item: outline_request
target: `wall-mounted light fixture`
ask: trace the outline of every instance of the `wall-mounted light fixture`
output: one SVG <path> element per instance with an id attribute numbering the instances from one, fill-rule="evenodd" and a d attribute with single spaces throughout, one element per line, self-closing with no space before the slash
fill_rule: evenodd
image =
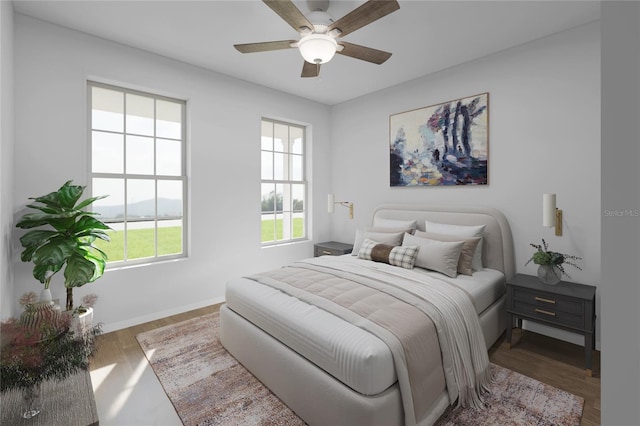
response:
<path id="1" fill-rule="evenodd" d="M 562 211 L 556 207 L 556 194 L 543 194 L 543 227 L 555 227 L 555 236 L 562 236 Z"/>
<path id="2" fill-rule="evenodd" d="M 340 205 L 348 208 L 349 210 L 349 218 L 353 220 L 354 214 L 354 209 L 353 204 L 352 202 L 344 201 L 335 201 L 335 195 L 333 194 L 328 194 L 328 204 L 327 209 L 328 213 L 334 213 L 334 208 L 335 204 L 339 204 Z"/>

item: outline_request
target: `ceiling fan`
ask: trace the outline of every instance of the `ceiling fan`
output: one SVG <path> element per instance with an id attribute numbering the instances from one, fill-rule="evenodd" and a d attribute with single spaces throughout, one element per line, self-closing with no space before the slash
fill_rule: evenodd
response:
<path id="1" fill-rule="evenodd" d="M 242 53 L 249 53 L 298 48 L 305 61 L 303 65 L 301 77 L 318 77 L 320 69 L 320 65 L 331 60 L 336 53 L 376 64 L 382 64 L 390 57 L 391 53 L 359 45 L 337 40 L 399 9 L 399 3 L 395 0 L 369 0 L 335 22 L 326 11 L 328 7 L 329 1 L 317 1 L 307 0 L 312 12 L 306 16 L 299 10 L 291 0 L 264 0 L 262 1 L 299 33 L 301 37 L 299 40 L 286 40 L 241 44 L 234 44 L 235 48 Z"/>

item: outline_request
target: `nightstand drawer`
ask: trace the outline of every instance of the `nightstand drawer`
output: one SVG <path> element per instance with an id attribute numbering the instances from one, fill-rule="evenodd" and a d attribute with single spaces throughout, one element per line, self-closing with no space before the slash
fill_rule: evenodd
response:
<path id="1" fill-rule="evenodd" d="M 517 300 L 513 300 L 512 312 L 516 314 L 554 323 L 560 325 L 579 328 L 583 326 L 584 322 L 584 318 L 582 314 L 575 314 L 557 309 L 552 306 L 548 306 L 534 305 Z"/>
<path id="2" fill-rule="evenodd" d="M 324 247 L 320 247 L 316 246 L 315 248 L 314 246 L 314 256 L 317 257 L 325 255 L 337 256 L 345 254 L 344 251 L 336 249 Z"/>
<path id="3" fill-rule="evenodd" d="M 353 248 L 352 244 L 341 243 L 339 242 L 330 241 L 328 242 L 318 243 L 314 245 L 314 257 L 324 256 L 322 255 L 338 256 L 351 253 Z"/>
<path id="4" fill-rule="evenodd" d="M 555 311 L 560 311 L 575 315 L 582 317 L 584 313 L 584 303 L 581 299 L 572 298 L 546 292 L 532 290 L 515 287 L 513 290 L 513 302 L 521 302 L 538 307 L 542 309 L 551 309 Z"/>

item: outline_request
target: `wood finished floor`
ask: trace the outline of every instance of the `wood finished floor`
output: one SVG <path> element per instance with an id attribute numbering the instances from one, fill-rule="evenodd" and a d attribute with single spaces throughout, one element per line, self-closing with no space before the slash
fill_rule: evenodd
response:
<path id="1" fill-rule="evenodd" d="M 91 360 L 91 373 L 101 425 L 135 426 L 152 425 L 181 425 L 180 421 L 148 363 L 135 337 L 139 333 L 172 324 L 209 313 L 217 312 L 219 304 L 180 314 L 110 333 L 100 336 L 100 345 L 97 355 Z M 587 377 L 584 368 L 584 351 L 582 347 L 527 331 L 514 330 L 514 343 L 510 350 L 504 337 L 500 338 L 489 351 L 490 361 L 494 363 L 582 397 L 586 399 L 581 426 L 600 426 L 600 352 L 594 352 L 593 377 Z"/>

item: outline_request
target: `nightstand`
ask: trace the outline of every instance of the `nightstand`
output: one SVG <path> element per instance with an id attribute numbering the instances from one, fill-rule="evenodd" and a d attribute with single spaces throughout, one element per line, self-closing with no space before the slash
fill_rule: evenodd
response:
<path id="1" fill-rule="evenodd" d="M 353 249 L 353 244 L 342 243 L 340 242 L 330 241 L 328 242 L 316 243 L 314 246 L 314 257 L 320 257 L 318 256 L 328 255 L 337 256 L 351 253 Z"/>
<path id="2" fill-rule="evenodd" d="M 507 281 L 507 304 L 508 322 L 506 340 L 511 348 L 512 328 L 516 319 L 520 328 L 524 319 L 583 335 L 585 339 L 585 362 L 587 375 L 592 376 L 592 352 L 595 348 L 595 299 L 596 287 L 587 285 L 562 281 L 555 285 L 548 285 L 541 282 L 537 277 L 521 274 L 517 274 Z"/>

